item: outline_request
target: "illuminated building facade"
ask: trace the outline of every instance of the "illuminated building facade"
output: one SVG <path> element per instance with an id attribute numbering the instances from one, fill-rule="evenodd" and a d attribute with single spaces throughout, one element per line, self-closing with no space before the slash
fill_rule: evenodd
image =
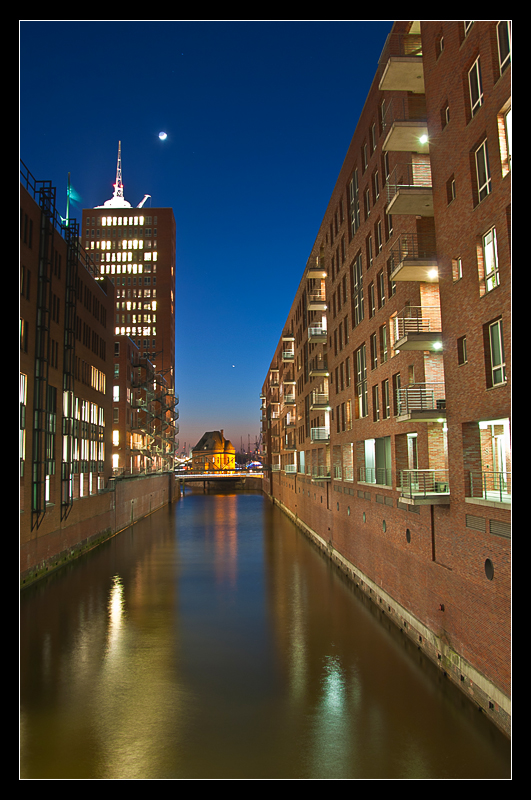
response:
<path id="1" fill-rule="evenodd" d="M 109 278 L 96 272 L 90 257 L 79 244 L 76 220 L 63 220 L 56 210 L 55 189 L 48 181 L 37 181 L 22 164 L 20 196 L 20 454 L 21 571 L 65 549 L 64 529 L 75 519 L 80 526 L 86 522 L 89 536 L 90 520 L 98 515 L 92 502 L 106 487 L 111 473 L 111 435 L 112 403 L 109 388 L 109 367 L 112 361 L 114 297 L 114 288 Z"/>
<path id="2" fill-rule="evenodd" d="M 511 508 L 510 380 L 511 33 L 508 21 L 402 21 L 394 23 L 262 388 L 264 489 L 397 624 L 505 731 L 510 726 L 510 566 Z"/>
<path id="3" fill-rule="evenodd" d="M 192 450 L 192 469 L 199 472 L 220 471 L 231 471 L 235 469 L 235 448 L 229 440 L 225 439 L 223 430 L 217 431 L 206 432 L 197 444 Z"/>
<path id="4" fill-rule="evenodd" d="M 131 407 L 131 387 L 124 384 L 125 376 L 133 363 L 124 361 L 126 353 L 136 353 L 135 360 L 149 361 L 157 376 L 158 392 L 158 422 L 152 421 L 150 435 L 153 445 L 147 471 L 173 469 L 178 424 L 177 397 L 175 390 L 175 273 L 176 235 L 174 214 L 171 208 L 142 208 L 145 199 L 135 209 L 125 200 L 122 180 L 120 143 L 119 148 L 116 180 L 113 197 L 102 206 L 83 210 L 81 236 L 85 248 L 90 253 L 101 276 L 108 278 L 115 287 L 115 306 L 113 316 L 115 340 L 115 381 L 113 385 L 114 408 L 113 441 L 120 443 L 113 446 L 113 467 L 116 473 L 128 473 L 137 469 L 135 465 L 145 461 L 133 455 L 131 445 L 132 432 L 129 426 L 132 418 L 138 420 Z"/>

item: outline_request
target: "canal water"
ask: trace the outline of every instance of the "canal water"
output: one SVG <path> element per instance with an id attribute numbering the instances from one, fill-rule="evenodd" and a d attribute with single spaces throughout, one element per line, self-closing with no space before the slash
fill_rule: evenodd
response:
<path id="1" fill-rule="evenodd" d="M 22 592 L 20 604 L 20 776 L 24 779 L 498 779 L 511 777 L 510 744 L 474 706 L 351 584 L 281 511 L 258 493 L 205 494 L 191 491 L 178 503 L 157 512 L 75 562 Z"/>

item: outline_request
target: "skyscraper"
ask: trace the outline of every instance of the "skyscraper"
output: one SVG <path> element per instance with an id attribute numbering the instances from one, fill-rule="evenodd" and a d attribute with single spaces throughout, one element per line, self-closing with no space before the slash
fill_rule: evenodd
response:
<path id="1" fill-rule="evenodd" d="M 121 146 L 119 142 L 116 178 L 113 197 L 99 206 L 82 211 L 82 241 L 102 276 L 107 276 L 115 286 L 114 330 L 115 334 L 115 381 L 113 387 L 113 467 L 116 472 L 134 472 L 141 468 L 135 456 L 137 448 L 132 446 L 132 432 L 137 423 L 145 427 L 148 415 L 150 428 L 144 431 L 148 439 L 143 441 L 141 448 L 149 460 L 141 462 L 148 470 L 172 468 L 178 415 L 174 381 L 175 343 L 175 219 L 171 208 L 143 208 L 147 194 L 135 209 L 125 198 L 122 179 Z M 144 404 L 141 414 L 131 414 L 132 410 L 142 408 L 135 403 L 135 392 L 130 388 L 120 393 L 120 368 L 130 370 L 134 365 L 119 363 L 120 349 L 126 347 L 127 340 L 132 340 L 141 363 L 151 362 L 144 374 L 156 375 L 157 386 L 150 396 L 156 407 L 152 405 L 149 415 Z"/>

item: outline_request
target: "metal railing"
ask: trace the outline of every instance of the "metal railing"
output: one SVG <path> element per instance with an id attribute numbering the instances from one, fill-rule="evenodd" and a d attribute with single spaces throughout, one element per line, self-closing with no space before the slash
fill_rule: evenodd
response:
<path id="1" fill-rule="evenodd" d="M 402 496 L 408 497 L 421 496 L 425 496 L 433 494 L 449 493 L 449 478 L 447 469 L 434 469 L 420 470 L 402 470 L 400 473 L 400 488 Z"/>
<path id="2" fill-rule="evenodd" d="M 328 371 L 328 363 L 326 358 L 321 358 L 315 357 L 310 360 L 309 364 L 309 368 L 310 372 L 313 371 Z"/>
<path id="3" fill-rule="evenodd" d="M 410 333 L 441 332 L 441 317 L 440 306 L 411 306 L 402 310 L 398 316 L 394 319 L 396 341 Z"/>
<path id="4" fill-rule="evenodd" d="M 400 33 L 389 33 L 379 59 L 379 67 L 382 72 L 391 57 L 410 57 L 414 56 L 422 60 L 422 42 L 420 34 Z"/>
<path id="5" fill-rule="evenodd" d="M 435 261 L 437 259 L 435 238 L 434 234 L 420 237 L 417 234 L 409 233 L 400 235 L 393 243 L 391 247 L 390 259 L 391 273 L 395 270 L 402 261 L 406 260 L 431 260 Z"/>
<path id="6" fill-rule="evenodd" d="M 496 472 L 494 471 L 469 471 L 469 494 L 466 494 L 467 497 L 480 498 L 493 501 L 510 503 L 512 496 L 512 473 L 505 471 Z"/>
<path id="7" fill-rule="evenodd" d="M 307 474 L 310 475 L 313 480 L 324 479 L 328 479 L 331 477 L 330 472 L 330 468 L 325 465 L 320 465 L 316 466 L 309 466 L 307 469 Z"/>
<path id="8" fill-rule="evenodd" d="M 393 97 L 387 103 L 383 114 L 382 125 L 384 133 L 388 133 L 394 124 L 400 122 L 407 122 L 426 123 L 426 111 L 424 105 L 420 103 L 415 104 L 409 101 L 409 98 L 399 97 Z"/>
<path id="9" fill-rule="evenodd" d="M 312 391 L 311 398 L 311 405 L 316 406 L 328 406 L 329 402 L 329 393 L 323 393 L 316 391 Z"/>
<path id="10" fill-rule="evenodd" d="M 363 467 L 359 467 L 358 478 L 359 482 L 376 484 L 388 486 L 392 486 L 392 472 L 390 468 Z"/>
<path id="11" fill-rule="evenodd" d="M 320 326 L 310 326 L 308 332 L 309 338 L 316 337 L 327 337 L 327 328 Z"/>
<path id="12" fill-rule="evenodd" d="M 386 183 L 387 197 L 389 203 L 400 189 L 420 188 L 432 188 L 431 164 L 428 157 L 425 160 L 413 163 L 401 163 L 396 165 L 387 179 Z"/>
<path id="13" fill-rule="evenodd" d="M 444 382 L 433 383 L 413 384 L 398 391 L 398 412 L 399 416 L 413 411 L 422 410 L 444 410 L 446 401 L 445 398 L 445 385 Z"/>
<path id="14" fill-rule="evenodd" d="M 328 441 L 330 438 L 330 429 L 327 427 L 318 427 L 310 429 L 311 439 L 312 442 L 319 441 Z"/>

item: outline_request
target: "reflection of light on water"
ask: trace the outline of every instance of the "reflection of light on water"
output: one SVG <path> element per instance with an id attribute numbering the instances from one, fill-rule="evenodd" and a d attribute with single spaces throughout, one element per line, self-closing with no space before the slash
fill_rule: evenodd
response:
<path id="1" fill-rule="evenodd" d="M 316 775 L 333 777 L 348 773 L 351 767 L 352 752 L 353 744 L 352 739 L 353 733 L 347 699 L 347 695 L 344 675 L 338 657 L 327 656 L 325 660 L 324 675 L 321 683 L 322 691 L 321 701 L 316 710 L 316 718 L 313 748 L 311 754 L 312 763 Z"/>
<path id="2" fill-rule="evenodd" d="M 323 704 L 327 711 L 333 712 L 335 711 L 340 712 L 345 702 L 345 688 L 344 679 L 337 658 L 328 657 L 325 669 L 326 674 L 323 682 L 324 690 Z"/>
<path id="3" fill-rule="evenodd" d="M 123 585 L 119 576 L 115 575 L 112 580 L 113 582 L 108 603 L 109 624 L 108 643 L 109 652 L 112 648 L 113 644 L 115 644 L 123 622 L 124 614 L 124 590 Z"/>

